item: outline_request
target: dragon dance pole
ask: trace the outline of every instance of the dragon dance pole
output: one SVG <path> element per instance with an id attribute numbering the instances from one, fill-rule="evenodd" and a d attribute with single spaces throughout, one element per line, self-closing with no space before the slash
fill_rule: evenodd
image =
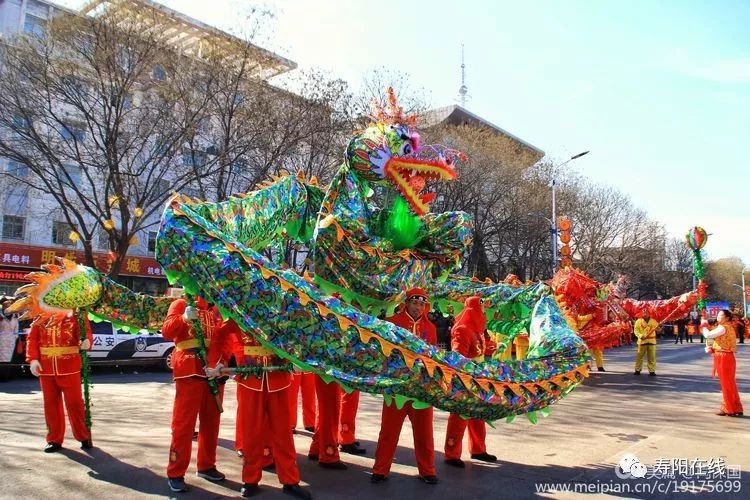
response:
<path id="1" fill-rule="evenodd" d="M 699 311 L 705 311 L 706 307 L 706 298 L 707 286 L 704 280 L 704 269 L 701 250 L 706 244 L 708 236 L 706 232 L 702 227 L 697 226 L 690 229 L 686 235 L 686 243 L 693 253 L 693 258 L 694 272 L 695 276 L 698 281 L 697 286 L 697 290 L 699 299 L 697 305 Z"/>
<path id="2" fill-rule="evenodd" d="M 207 353 L 205 339 L 200 317 L 192 322 L 195 335 L 198 342 L 198 355 L 202 365 L 204 368 L 208 367 Z M 207 378 L 207 383 L 216 403 L 219 413 L 223 413 L 223 406 L 218 384 L 216 380 Z M 188 306 L 192 307 L 196 307 L 194 298 L 190 295 L 186 294 L 185 299 Z"/>
<path id="3" fill-rule="evenodd" d="M 81 379 L 83 387 L 85 418 L 85 423 L 90 435 L 92 424 L 90 402 L 90 375 L 91 373 L 88 355 L 86 350 L 80 349 L 79 353 L 80 353 L 82 363 L 81 374 Z M 87 312 L 78 308 L 75 312 L 77 318 L 79 329 L 80 341 L 82 342 L 87 339 L 87 333 L 85 319 Z"/>

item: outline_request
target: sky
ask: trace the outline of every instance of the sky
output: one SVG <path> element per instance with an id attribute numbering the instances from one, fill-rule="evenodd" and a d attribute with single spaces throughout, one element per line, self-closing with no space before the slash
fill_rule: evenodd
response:
<path id="1" fill-rule="evenodd" d="M 356 86 L 368 71 L 381 67 L 409 75 L 410 87 L 426 89 L 429 102 L 434 107 L 456 104 L 460 79 L 461 47 L 464 43 L 469 110 L 545 151 L 558 163 L 583 150 L 591 153 L 565 166 L 597 182 L 614 186 L 631 196 L 634 203 L 664 225 L 670 234 L 681 238 L 691 226 L 700 225 L 711 234 L 706 248 L 709 259 L 738 256 L 750 267 L 750 7 L 750 2 L 739 0 L 694 1 L 690 0 L 610 0 L 504 1 L 280 0 L 254 4 L 269 7 L 276 15 L 267 28 L 272 37 L 263 45 L 298 63 L 299 67 L 324 69 Z M 234 0 L 160 0 L 164 4 L 218 28 L 239 28 L 238 6 L 253 3 Z M 58 1 L 74 8 L 80 0 Z"/>

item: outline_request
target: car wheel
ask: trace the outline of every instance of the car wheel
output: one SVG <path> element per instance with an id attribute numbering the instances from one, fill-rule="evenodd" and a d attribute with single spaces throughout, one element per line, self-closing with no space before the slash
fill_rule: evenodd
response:
<path id="1" fill-rule="evenodd" d="M 174 352 L 174 348 L 170 348 L 165 354 L 163 361 L 162 366 L 165 371 L 172 371 L 172 365 Z"/>

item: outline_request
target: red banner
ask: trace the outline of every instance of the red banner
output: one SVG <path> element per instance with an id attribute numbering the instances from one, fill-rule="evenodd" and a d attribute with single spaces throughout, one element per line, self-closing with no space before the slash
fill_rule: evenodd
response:
<path id="1" fill-rule="evenodd" d="M 63 257 L 80 263 L 84 262 L 84 253 L 77 250 L 35 246 L 0 243 L 0 266 L 20 267 L 32 269 L 39 269 L 42 264 L 54 263 L 55 257 Z M 154 258 L 141 256 L 126 256 L 119 274 L 130 276 L 140 276 L 162 278 L 164 274 L 162 268 Z M 97 269 L 103 272 L 108 272 L 111 266 L 111 258 L 109 254 L 95 252 L 94 257 Z M 14 279 L 0 277 L 0 279 Z"/>

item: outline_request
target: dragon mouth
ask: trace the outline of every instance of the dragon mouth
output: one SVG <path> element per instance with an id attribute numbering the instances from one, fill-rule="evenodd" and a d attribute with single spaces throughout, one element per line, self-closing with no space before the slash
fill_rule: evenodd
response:
<path id="1" fill-rule="evenodd" d="M 436 160 L 428 160 L 411 157 L 393 157 L 386 163 L 384 171 L 386 176 L 394 185 L 409 205 L 416 215 L 423 215 L 429 212 L 429 205 L 436 197 L 436 192 L 423 192 L 428 181 L 449 181 L 456 178 L 457 174 L 450 161 L 440 158 Z"/>

